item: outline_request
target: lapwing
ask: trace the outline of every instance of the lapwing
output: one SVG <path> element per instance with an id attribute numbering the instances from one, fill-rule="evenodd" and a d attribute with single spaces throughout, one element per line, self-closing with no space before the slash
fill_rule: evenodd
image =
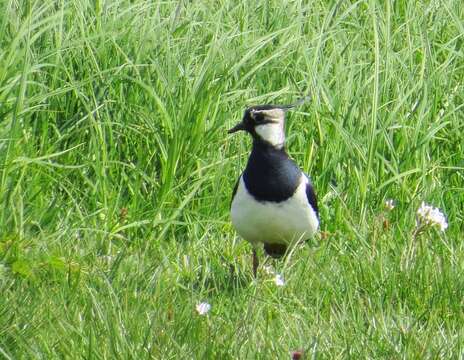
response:
<path id="1" fill-rule="evenodd" d="M 319 225 L 319 218 L 316 194 L 310 179 L 288 155 L 285 149 L 285 132 L 284 127 L 286 111 L 300 104 L 304 101 L 291 105 L 260 105 L 247 108 L 244 113 L 243 120 L 227 132 L 245 131 L 252 136 L 252 149 L 245 169 L 238 179 L 233 191 L 231 206 L 231 219 L 233 225 L 240 236 L 252 244 L 253 250 L 253 273 L 256 278 L 258 265 L 257 248 L 263 247 L 266 254 L 274 258 L 280 258 L 285 254 L 288 248 L 301 240 L 307 240 L 317 232 Z"/>

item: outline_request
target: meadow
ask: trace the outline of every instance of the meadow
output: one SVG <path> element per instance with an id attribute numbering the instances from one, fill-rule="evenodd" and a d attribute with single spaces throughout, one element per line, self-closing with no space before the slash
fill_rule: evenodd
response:
<path id="1" fill-rule="evenodd" d="M 302 350 L 308 359 L 378 359 L 461 358 L 464 354 L 464 139 L 464 8 L 461 0 L 271 1 L 158 1 L 138 0 L 26 1 L 0 0 L 0 359 L 289 359 L 292 351 Z M 229 221 L 229 203 L 234 182 L 245 166 L 251 142 L 245 134 L 227 136 L 227 130 L 241 119 L 245 107 L 255 104 L 290 103 L 308 94 L 310 101 L 289 114 L 287 122 L 287 151 L 312 178 L 319 198 L 322 231 L 308 243 L 297 247 L 282 261 L 267 261 L 283 279 L 281 284 L 261 266 L 256 281 L 251 274 L 251 246 L 237 236 Z M 441 209 L 449 226 L 443 232 L 437 226 L 425 226 L 419 233 L 417 211 L 423 202 Z M 203 301 L 212 307 L 202 316 L 196 308 Z M 384 205 L 390 199 L 395 200 L 393 209 Z"/>

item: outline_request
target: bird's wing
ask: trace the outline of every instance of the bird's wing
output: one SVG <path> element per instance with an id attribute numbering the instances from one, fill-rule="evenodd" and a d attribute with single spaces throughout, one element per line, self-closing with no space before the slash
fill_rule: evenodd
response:
<path id="1" fill-rule="evenodd" d="M 305 175 L 307 179 L 306 188 L 306 195 L 309 203 L 312 207 L 316 213 L 316 214 L 319 218 L 319 212 L 318 208 L 317 199 L 312 183 L 309 176 Z"/>

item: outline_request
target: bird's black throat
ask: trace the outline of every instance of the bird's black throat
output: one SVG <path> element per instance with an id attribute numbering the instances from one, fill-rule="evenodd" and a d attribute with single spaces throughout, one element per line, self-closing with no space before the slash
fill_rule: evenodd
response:
<path id="1" fill-rule="evenodd" d="M 294 162 L 288 156 L 284 148 L 279 149 L 274 147 L 270 144 L 255 138 L 253 142 L 253 146 L 243 177 L 247 190 L 256 200 L 261 201 L 281 202 L 286 200 L 294 194 L 300 182 L 302 172 Z"/>

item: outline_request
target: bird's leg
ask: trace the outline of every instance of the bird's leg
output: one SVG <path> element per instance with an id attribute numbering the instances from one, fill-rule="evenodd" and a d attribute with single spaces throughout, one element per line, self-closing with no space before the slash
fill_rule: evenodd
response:
<path id="1" fill-rule="evenodd" d="M 259 262 L 256 250 L 257 249 L 253 248 L 253 254 L 252 252 L 253 257 L 252 262 L 253 260 L 253 274 L 256 279 L 257 276 L 257 271 L 259 263 Z"/>

